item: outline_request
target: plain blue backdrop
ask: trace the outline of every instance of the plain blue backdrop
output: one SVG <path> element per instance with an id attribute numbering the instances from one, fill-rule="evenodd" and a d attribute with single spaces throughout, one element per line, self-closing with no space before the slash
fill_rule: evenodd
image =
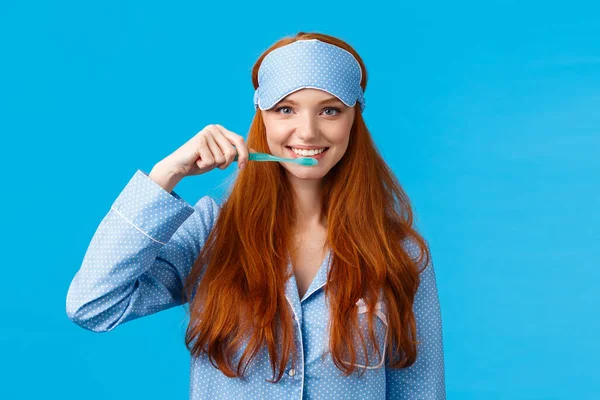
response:
<path id="1" fill-rule="evenodd" d="M 600 399 L 599 283 L 600 69 L 600 9 L 595 2 L 440 1 L 418 4 L 363 2 L 132 2 L 3 2 L 0 11 L 1 240 L 2 254 L 0 288 L 0 399 L 77 399 L 188 398 L 189 358 L 184 345 L 185 312 L 179 307 L 128 323 L 107 334 L 90 333 L 71 322 L 65 312 L 66 293 L 98 225 L 136 169 L 147 171 L 204 127 L 216 122 L 245 137 L 254 112 L 250 71 L 257 57 L 276 40 L 303 30 L 335 35 L 351 43 L 363 58 L 368 71 L 365 118 L 377 144 L 413 202 L 419 228 L 429 242 L 437 274 L 443 321 L 448 399 Z M 235 165 L 184 180 L 174 190 L 193 205 L 203 195 L 221 196 Z"/>

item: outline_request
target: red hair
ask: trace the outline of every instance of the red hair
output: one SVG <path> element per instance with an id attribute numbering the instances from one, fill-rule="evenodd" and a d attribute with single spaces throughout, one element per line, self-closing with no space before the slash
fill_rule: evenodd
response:
<path id="1" fill-rule="evenodd" d="M 229 377 L 243 376 L 244 370 L 264 345 L 268 349 L 274 382 L 281 380 L 291 352 L 295 363 L 294 322 L 284 291 L 289 253 L 295 259 L 293 242 L 296 220 L 292 189 L 280 163 L 249 163 L 238 175 L 211 231 L 185 283 L 184 300 L 189 303 L 190 319 L 185 338 L 186 346 L 196 358 L 203 352 L 208 355 L 211 363 Z M 420 281 L 418 264 L 427 265 L 430 257 L 426 242 L 413 227 L 413 214 L 409 199 L 378 151 L 366 126 L 358 103 L 346 153 L 323 179 L 322 206 L 328 222 L 327 243 L 332 252 L 331 266 L 324 292 L 330 306 L 331 323 L 329 331 L 331 356 L 336 366 L 347 376 L 355 370 L 356 351 L 353 347 L 354 332 L 358 331 L 355 303 L 362 297 L 368 306 L 369 335 L 377 352 L 382 352 L 376 342 L 371 321 L 375 304 L 382 292 L 388 315 L 389 332 L 386 355 L 396 360 L 387 367 L 400 368 L 412 365 L 417 358 L 416 325 L 412 305 Z M 366 90 L 367 74 L 363 61 L 352 47 L 340 39 L 324 34 L 299 32 L 295 37 L 281 39 L 262 54 L 253 67 L 251 78 L 255 89 L 258 85 L 258 70 L 263 59 L 270 51 L 301 39 L 316 39 L 339 46 L 354 55 L 363 70 L 362 89 Z M 265 126 L 258 109 L 248 132 L 247 146 L 259 152 L 269 152 Z M 413 260 L 401 244 L 406 238 L 414 243 L 421 249 L 418 260 Z M 230 365 L 234 354 L 244 350 L 236 366 Z M 365 343 L 361 336 L 363 348 L 366 354 Z M 341 360 L 351 360 L 350 366 Z"/>

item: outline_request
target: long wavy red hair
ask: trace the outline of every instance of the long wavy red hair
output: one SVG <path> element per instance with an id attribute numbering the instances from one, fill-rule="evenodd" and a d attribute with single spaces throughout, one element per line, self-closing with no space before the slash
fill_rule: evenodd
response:
<path id="1" fill-rule="evenodd" d="M 201 250 L 184 285 L 184 301 L 189 304 L 190 319 L 185 338 L 186 346 L 195 358 L 206 352 L 211 363 L 229 377 L 243 376 L 245 369 L 263 346 L 268 350 L 275 383 L 281 379 L 292 352 L 294 366 L 297 356 L 293 333 L 293 316 L 285 297 L 284 286 L 289 276 L 286 268 L 289 254 L 295 259 L 293 242 L 296 220 L 292 188 L 280 163 L 250 163 L 237 176 L 205 244 Z M 323 179 L 322 206 L 328 222 L 327 243 L 332 252 L 332 263 L 324 290 L 330 306 L 330 351 L 334 363 L 347 376 L 355 370 L 356 351 L 353 347 L 353 338 L 357 330 L 356 303 L 362 297 L 368 308 L 368 321 L 372 319 L 374 307 L 382 290 L 387 310 L 389 330 L 386 356 L 394 361 L 386 365 L 391 368 L 403 368 L 413 364 L 417 358 L 416 325 L 412 307 L 415 294 L 419 284 L 419 265 L 427 265 L 430 257 L 427 243 L 413 226 L 413 213 L 409 199 L 378 151 L 366 126 L 358 103 L 346 153 Z M 264 52 L 251 70 L 254 89 L 258 86 L 258 70 L 263 59 L 270 51 L 298 40 L 315 38 L 345 49 L 355 56 L 363 70 L 362 89 L 366 90 L 367 74 L 363 61 L 352 47 L 340 39 L 325 34 L 300 32 L 296 36 L 281 39 Z M 259 152 L 269 152 L 264 122 L 258 109 L 248 132 L 247 146 Z M 402 245 L 405 238 L 417 244 L 421 251 L 417 260 L 412 259 Z M 381 351 L 374 338 L 373 325 L 369 322 L 369 335 L 377 352 Z M 234 355 L 244 350 L 236 366 L 231 365 Z M 351 365 L 341 361 L 350 358 Z M 365 342 L 360 337 L 366 355 Z"/>

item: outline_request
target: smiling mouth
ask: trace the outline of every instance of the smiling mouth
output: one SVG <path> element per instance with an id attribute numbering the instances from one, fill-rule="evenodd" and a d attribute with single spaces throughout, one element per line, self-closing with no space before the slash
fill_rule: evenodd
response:
<path id="1" fill-rule="evenodd" d="M 293 158 L 304 157 L 319 159 L 320 158 L 328 151 L 330 147 L 325 147 L 325 150 L 319 154 L 313 155 L 306 155 L 298 154 L 293 151 L 291 147 L 287 146 L 286 147 L 290 152 L 293 156 Z"/>

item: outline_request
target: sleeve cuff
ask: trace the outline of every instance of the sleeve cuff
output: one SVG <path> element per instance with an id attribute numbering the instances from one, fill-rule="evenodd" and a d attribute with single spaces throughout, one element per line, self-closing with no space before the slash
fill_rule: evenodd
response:
<path id="1" fill-rule="evenodd" d="M 116 211 L 133 225 L 155 240 L 164 244 L 170 239 L 175 232 L 194 211 L 193 207 L 173 191 L 169 193 L 150 178 L 148 174 L 138 169 L 114 202 L 111 208 Z"/>

